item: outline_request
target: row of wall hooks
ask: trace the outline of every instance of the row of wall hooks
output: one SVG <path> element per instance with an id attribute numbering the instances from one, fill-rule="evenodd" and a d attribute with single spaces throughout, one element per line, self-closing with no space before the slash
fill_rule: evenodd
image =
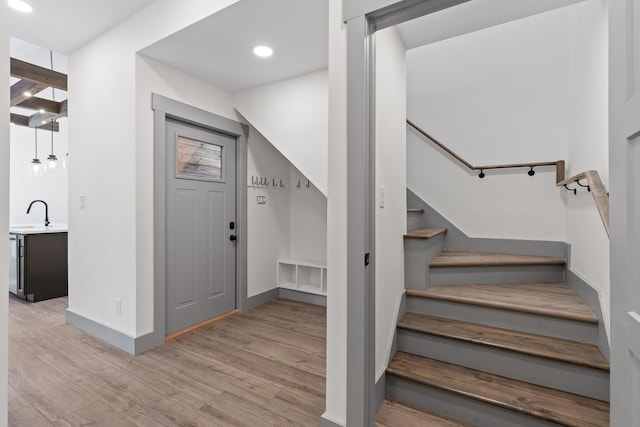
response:
<path id="1" fill-rule="evenodd" d="M 249 187 L 271 189 L 285 190 L 298 189 L 308 189 L 312 186 L 309 179 L 292 179 L 279 177 L 257 176 L 252 175 L 250 178 L 250 182 Z"/>

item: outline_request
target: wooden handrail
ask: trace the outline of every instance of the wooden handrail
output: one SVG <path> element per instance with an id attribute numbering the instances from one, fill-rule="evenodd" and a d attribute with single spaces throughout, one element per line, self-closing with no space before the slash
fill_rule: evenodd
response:
<path id="1" fill-rule="evenodd" d="M 541 166 L 556 166 L 556 187 L 564 187 L 574 192 L 577 190 L 566 187 L 570 184 L 575 183 L 582 187 L 587 187 L 591 193 L 608 237 L 610 236 L 609 225 L 609 196 L 597 171 L 593 170 L 589 170 L 565 179 L 565 160 L 560 160 L 553 162 L 544 162 L 494 165 L 480 166 L 475 166 L 470 163 L 457 154 L 442 143 L 409 120 L 405 120 L 408 124 L 461 163 L 471 170 L 481 170 L 480 177 L 484 177 L 483 170 L 496 169 L 525 168 L 531 168 Z M 580 184 L 579 180 L 587 180 L 587 186 Z"/>
<path id="2" fill-rule="evenodd" d="M 565 161 L 561 160 L 550 162 L 541 162 L 523 163 L 474 166 L 459 155 L 422 129 L 410 120 L 406 120 L 407 124 L 408 124 L 424 136 L 430 140 L 469 169 L 481 171 L 480 178 L 484 177 L 483 170 L 498 169 L 530 168 L 545 166 L 556 166 L 556 183 L 564 180 Z"/>
<path id="3" fill-rule="evenodd" d="M 586 180 L 588 188 L 591 193 L 608 237 L 610 236 L 609 225 L 609 197 L 607 192 L 597 171 L 593 170 L 588 170 L 559 182 L 555 185 L 559 187 L 566 186 L 573 183 L 584 186 L 578 183 L 581 180 Z"/>

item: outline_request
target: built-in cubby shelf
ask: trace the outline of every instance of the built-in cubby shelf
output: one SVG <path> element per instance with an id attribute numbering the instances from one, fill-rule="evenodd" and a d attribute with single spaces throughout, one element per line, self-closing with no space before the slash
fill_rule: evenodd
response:
<path id="1" fill-rule="evenodd" d="M 277 278 L 279 287 L 298 291 L 321 295 L 326 295 L 327 287 L 327 267 L 320 262 L 298 259 L 282 259 L 278 261 L 278 271 Z"/>

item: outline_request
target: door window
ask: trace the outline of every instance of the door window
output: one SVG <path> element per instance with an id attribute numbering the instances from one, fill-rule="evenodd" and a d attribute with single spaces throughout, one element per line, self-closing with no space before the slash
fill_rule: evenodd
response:
<path id="1" fill-rule="evenodd" d="M 207 181 L 216 181 L 220 182 L 224 181 L 222 160 L 223 156 L 223 147 L 219 145 L 199 141 L 181 136 L 178 136 L 176 146 L 176 178 L 193 179 Z"/>

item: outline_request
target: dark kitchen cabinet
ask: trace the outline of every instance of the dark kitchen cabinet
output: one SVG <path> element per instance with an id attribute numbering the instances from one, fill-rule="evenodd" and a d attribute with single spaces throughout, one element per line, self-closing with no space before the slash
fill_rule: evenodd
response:
<path id="1" fill-rule="evenodd" d="M 67 232 L 56 232 L 56 233 L 16 234 L 17 255 L 17 285 L 15 295 L 29 301 L 34 302 L 68 295 Z"/>

